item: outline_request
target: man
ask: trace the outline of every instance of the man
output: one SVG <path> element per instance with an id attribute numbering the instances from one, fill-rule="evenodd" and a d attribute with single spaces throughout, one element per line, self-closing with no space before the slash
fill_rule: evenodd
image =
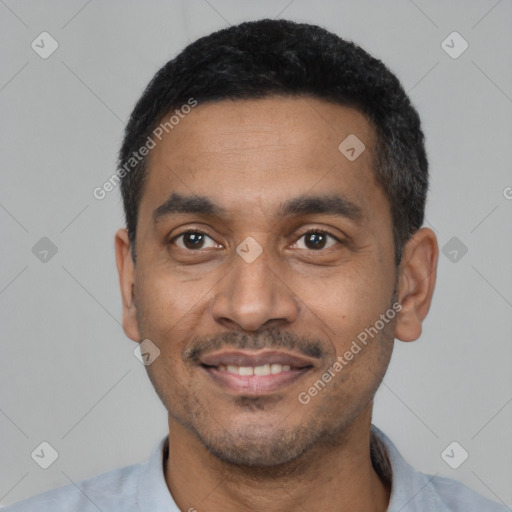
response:
<path id="1" fill-rule="evenodd" d="M 120 153 L 119 168 L 127 227 L 116 234 L 116 252 L 123 306 L 123 327 L 128 337 L 139 343 L 149 376 L 168 413 L 169 434 L 155 447 L 149 463 L 123 468 L 37 496 L 6 509 L 10 511 L 271 511 L 506 511 L 454 480 L 419 473 L 406 463 L 388 437 L 371 423 L 373 399 L 390 361 L 395 338 L 405 342 L 417 340 L 432 300 L 439 248 L 433 230 L 422 227 L 428 180 L 428 167 L 419 117 L 394 74 L 360 48 L 316 26 L 282 21 L 263 20 L 234 26 L 199 39 L 161 69 L 147 87 L 131 116 Z"/>

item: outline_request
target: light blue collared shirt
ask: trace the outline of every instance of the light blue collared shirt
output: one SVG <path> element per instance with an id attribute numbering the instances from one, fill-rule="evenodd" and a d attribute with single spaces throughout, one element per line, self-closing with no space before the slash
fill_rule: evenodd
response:
<path id="1" fill-rule="evenodd" d="M 148 462 L 119 468 L 79 482 L 48 491 L 4 508 L 3 512 L 99 512 L 180 512 L 166 484 L 163 469 L 163 452 L 167 439 L 167 435 L 155 447 Z M 380 446 L 381 459 L 378 463 L 379 472 L 389 472 L 392 484 L 388 512 L 510 512 L 507 507 L 489 500 L 457 481 L 451 479 L 425 474 L 417 471 L 405 461 L 390 439 L 373 424 L 370 430 Z"/>

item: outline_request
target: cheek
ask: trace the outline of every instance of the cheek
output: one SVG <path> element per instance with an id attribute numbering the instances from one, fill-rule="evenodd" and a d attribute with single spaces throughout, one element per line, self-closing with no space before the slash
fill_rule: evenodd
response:
<path id="1" fill-rule="evenodd" d="M 361 258 L 357 263 L 340 267 L 334 270 L 330 276 L 314 277 L 297 279 L 291 288 L 303 302 L 309 319 L 320 327 L 323 324 L 327 333 L 336 346 L 338 352 L 364 329 L 373 324 L 386 312 L 390 305 L 394 281 L 393 273 L 369 254 Z"/>
<path id="2" fill-rule="evenodd" d="M 199 317 L 204 311 L 200 304 L 204 301 L 205 285 L 200 281 L 183 283 L 177 276 L 163 272 L 151 271 L 141 274 L 136 283 L 137 311 L 139 322 L 139 327 L 142 336 L 150 338 L 154 337 L 157 344 L 165 344 L 165 349 L 174 351 L 179 348 L 178 343 L 193 331 Z"/>
<path id="3" fill-rule="evenodd" d="M 373 323 L 389 306 L 392 290 L 392 285 L 380 273 L 375 271 L 377 267 L 375 264 L 374 269 L 366 269 L 366 272 L 360 272 L 355 275 L 351 275 L 346 281 L 346 287 L 347 293 L 337 293 L 336 297 L 339 304 L 347 314 L 346 320 L 350 326 L 362 328 L 367 326 L 368 323 Z"/>

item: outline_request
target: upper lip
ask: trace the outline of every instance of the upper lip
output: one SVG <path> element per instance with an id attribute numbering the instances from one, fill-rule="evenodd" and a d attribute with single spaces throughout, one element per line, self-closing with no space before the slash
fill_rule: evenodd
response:
<path id="1" fill-rule="evenodd" d="M 253 367 L 268 364 L 275 364 L 288 365 L 293 368 L 303 368 L 313 366 L 313 362 L 309 359 L 298 355 L 279 351 L 268 351 L 250 352 L 238 350 L 224 350 L 205 354 L 199 357 L 200 363 L 209 366 L 240 366 Z"/>

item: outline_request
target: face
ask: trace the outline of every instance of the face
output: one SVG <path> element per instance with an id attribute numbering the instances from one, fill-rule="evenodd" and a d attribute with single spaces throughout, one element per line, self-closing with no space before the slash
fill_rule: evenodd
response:
<path id="1" fill-rule="evenodd" d="M 118 244 L 118 263 L 124 284 L 124 331 L 137 342 L 148 338 L 161 352 L 146 370 L 168 412 L 171 421 L 190 432 L 212 453 L 223 460 L 247 466 L 270 466 L 289 462 L 321 444 L 337 442 L 341 434 L 371 409 L 371 402 L 390 360 L 398 316 L 394 293 L 398 275 L 394 260 L 390 204 L 375 180 L 371 169 L 375 136 L 372 126 L 359 111 L 311 98 L 294 99 L 272 98 L 255 100 L 224 101 L 196 106 L 150 153 L 148 177 L 140 205 L 136 239 L 137 265 L 130 264 L 129 253 Z M 352 133 L 366 146 L 356 160 L 349 160 L 337 147 Z"/>

